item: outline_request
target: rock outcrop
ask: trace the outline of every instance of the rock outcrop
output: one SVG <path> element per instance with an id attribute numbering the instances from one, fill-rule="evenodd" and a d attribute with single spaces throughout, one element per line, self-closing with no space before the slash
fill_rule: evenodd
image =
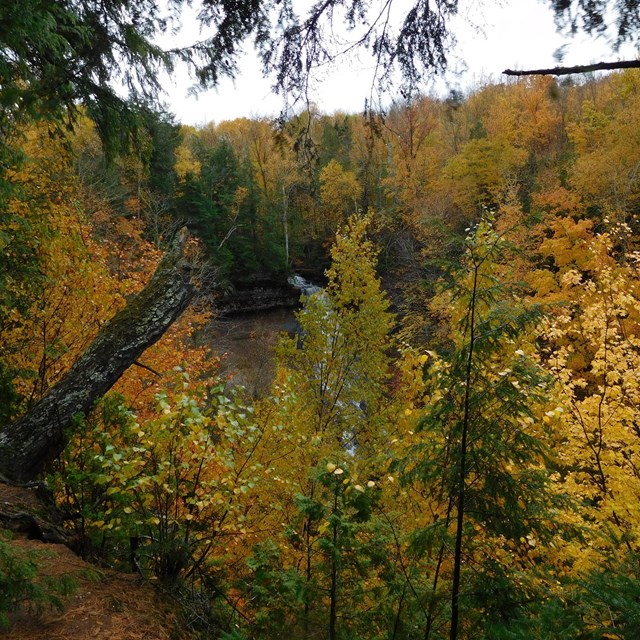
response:
<path id="1" fill-rule="evenodd" d="M 300 304 L 301 291 L 288 283 L 277 282 L 273 280 L 259 280 L 253 282 L 236 285 L 233 291 L 221 295 L 216 298 L 214 304 L 218 315 L 242 314 L 268 310 L 281 307 L 290 308 L 296 307 Z"/>

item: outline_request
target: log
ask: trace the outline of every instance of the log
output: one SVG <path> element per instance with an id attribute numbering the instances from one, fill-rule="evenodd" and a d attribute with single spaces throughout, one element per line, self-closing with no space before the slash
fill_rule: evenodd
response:
<path id="1" fill-rule="evenodd" d="M 0 433 L 0 473 L 13 482 L 28 482 L 38 475 L 46 463 L 60 455 L 68 441 L 70 428 L 76 415 L 85 415 L 147 348 L 154 344 L 189 305 L 195 294 L 195 288 L 192 282 L 192 266 L 183 249 L 188 235 L 185 230 L 178 234 L 145 288 L 129 301 L 125 307 L 103 326 L 96 337 L 63 378 L 22 417 L 6 426 Z"/>

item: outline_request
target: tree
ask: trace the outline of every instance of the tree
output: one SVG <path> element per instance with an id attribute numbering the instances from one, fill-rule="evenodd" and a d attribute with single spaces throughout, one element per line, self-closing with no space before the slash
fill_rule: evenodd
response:
<path id="1" fill-rule="evenodd" d="M 213 144 L 209 144 L 205 136 L 200 136 L 195 152 L 198 162 L 199 171 L 197 176 L 192 172 L 187 174 L 181 184 L 181 192 L 177 200 L 177 212 L 187 219 L 189 225 L 203 241 L 213 262 L 222 268 L 224 275 L 237 281 L 262 269 L 276 271 L 281 267 L 268 237 L 258 219 L 257 204 L 257 191 L 248 159 L 239 157 L 230 142 L 224 135 L 218 136 L 216 131 L 208 131 L 214 134 Z"/>
<path id="2" fill-rule="evenodd" d="M 522 293 L 517 286 L 501 280 L 499 259 L 507 249 L 488 220 L 483 220 L 466 239 L 466 251 L 461 268 L 440 301 L 452 321 L 451 346 L 443 356 L 432 355 L 426 369 L 431 398 L 424 411 L 420 429 L 423 435 L 413 446 L 405 463 L 405 477 L 426 483 L 428 494 L 441 502 L 433 520 L 416 533 L 416 547 L 432 557 L 432 591 L 426 617 L 424 637 L 429 639 L 446 611 L 442 606 L 443 581 L 450 595 L 449 637 L 494 637 L 493 629 L 513 621 L 535 590 L 526 575 L 536 567 L 528 552 L 541 540 L 555 532 L 550 510 L 556 499 L 548 481 L 549 437 L 538 414 L 547 401 L 545 373 L 526 352 L 526 330 L 539 316 L 539 311 L 522 302 Z"/>
<path id="3" fill-rule="evenodd" d="M 383 540 L 374 512 L 381 493 L 373 480 L 357 482 L 346 463 L 325 462 L 308 471 L 316 489 L 312 495 L 298 494 L 292 497 L 296 510 L 285 534 L 286 542 L 279 547 L 271 540 L 258 544 L 248 562 L 251 571 L 245 584 L 255 614 L 252 638 L 279 637 L 284 621 L 292 638 L 308 638 L 320 633 L 331 640 L 344 637 L 371 638 L 380 637 L 386 622 L 379 576 L 387 566 Z M 305 543 L 313 559 L 313 567 L 305 572 L 291 561 Z M 311 534 L 305 541 L 299 531 Z"/>
<path id="4" fill-rule="evenodd" d="M 637 106 L 637 97 L 640 91 L 640 83 L 636 72 L 624 72 L 611 77 L 603 87 L 598 102 L 584 100 L 579 117 L 569 127 L 569 137 L 575 148 L 575 160 L 569 179 L 571 185 L 580 196 L 585 209 L 602 220 L 607 220 L 612 224 L 623 222 L 629 224 L 631 233 L 625 239 L 621 233 L 618 239 L 627 251 L 632 249 L 637 241 L 637 214 L 639 209 L 640 195 L 638 176 L 640 161 L 639 140 L 637 134 L 640 112 Z"/>
<path id="5" fill-rule="evenodd" d="M 586 242 L 581 251 L 590 258 L 581 268 L 566 269 L 561 277 L 564 296 L 572 302 L 551 318 L 541 332 L 546 345 L 543 353 L 545 365 L 560 384 L 563 412 L 555 416 L 564 434 L 563 481 L 568 491 L 579 499 L 585 518 L 601 536 L 583 556 L 583 561 L 599 549 L 607 554 L 624 548 L 631 553 L 637 553 L 636 532 L 640 516 L 636 505 L 640 473 L 635 463 L 640 445 L 637 427 L 640 416 L 640 392 L 638 388 L 640 318 L 638 312 L 639 281 L 635 264 L 639 253 L 631 253 L 626 264 L 618 265 L 612 258 L 616 227 Z M 629 229 L 621 224 L 618 233 L 627 236 Z"/>
<path id="6" fill-rule="evenodd" d="M 485 138 L 472 139 L 461 149 L 460 153 L 450 159 L 445 169 L 445 175 L 450 179 L 455 202 L 463 210 L 463 219 L 474 219 L 482 206 L 495 207 L 500 201 L 506 189 L 510 175 L 514 175 L 524 163 L 526 156 L 524 151 L 513 146 L 501 137 L 496 137 L 490 140 Z"/>
<path id="7" fill-rule="evenodd" d="M 353 172 L 344 169 L 339 163 L 332 159 L 322 170 L 319 175 L 321 208 L 324 225 L 323 231 L 331 233 L 341 225 L 349 215 L 357 212 L 361 192 L 361 188 Z"/>
<path id="8" fill-rule="evenodd" d="M 375 492 L 372 474 L 379 475 L 386 456 L 383 444 L 395 428 L 390 415 L 386 394 L 389 376 L 392 317 L 375 272 L 376 249 L 366 235 L 371 216 L 353 216 L 337 235 L 327 289 L 309 297 L 298 317 L 301 327 L 300 346 L 295 339 L 283 339 L 278 355 L 278 366 L 273 397 L 262 402 L 256 413 L 268 416 L 267 438 L 263 439 L 259 456 L 268 472 L 270 500 L 273 520 L 271 542 L 278 549 L 268 553 L 268 546 L 262 545 L 251 563 L 263 573 L 269 568 L 270 578 L 293 591 L 292 600 L 277 604 L 271 593 L 268 601 L 285 617 L 296 621 L 290 626 L 307 638 L 313 629 L 326 624 L 328 637 L 338 638 L 339 617 L 357 620 L 363 611 L 351 611 L 351 603 L 368 598 L 363 580 L 369 561 L 357 551 L 366 547 L 368 554 L 376 555 L 371 531 L 365 531 Z M 277 615 L 268 613 L 270 626 Z M 257 606 L 264 606 L 263 595 Z M 352 593 L 347 597 L 346 584 Z"/>
<path id="9" fill-rule="evenodd" d="M 84 105 L 94 119 L 102 137 L 111 149 L 130 135 L 135 98 L 123 99 L 111 83 L 115 78 L 136 94 L 155 96 L 159 88 L 157 73 L 159 68 L 170 64 L 170 56 L 152 42 L 153 37 L 167 27 L 166 19 L 159 15 L 156 3 L 149 0 L 138 2 L 111 0 L 106 2 L 57 0 L 53 2 L 28 0 L 23 3 L 5 3 L 0 10 L 0 67 L 2 79 L 0 94 L 0 128 L 4 141 L 11 140 L 10 132 L 18 124 L 42 119 L 50 121 L 53 126 L 61 126 L 64 121 L 72 122 L 78 114 L 80 105 Z"/>
<path id="10" fill-rule="evenodd" d="M 184 0 L 177 0 L 162 12 L 154 0 L 79 0 L 44 2 L 40 0 L 29 0 L 20 4 L 5 4 L 0 11 L 0 68 L 3 81 L 0 93 L 0 126 L 5 136 L 14 122 L 41 118 L 72 119 L 80 103 L 86 105 L 97 123 L 104 140 L 113 141 L 120 135 L 128 135 L 122 118 L 128 119 L 134 111 L 137 96 L 155 98 L 159 90 L 158 71 L 163 68 L 170 70 L 179 59 L 191 65 L 199 82 L 205 85 L 215 85 L 223 75 L 233 76 L 237 71 L 236 60 L 244 40 L 252 34 L 267 70 L 274 72 L 277 86 L 283 91 L 294 89 L 303 93 L 310 69 L 337 55 L 332 51 L 323 26 L 342 13 L 348 29 L 354 33 L 363 21 L 368 25 L 357 37 L 357 44 L 369 46 L 384 68 L 397 63 L 409 81 L 415 83 L 419 78 L 419 65 L 440 68 L 446 63 L 447 22 L 457 11 L 457 0 L 417 1 L 406 15 L 397 35 L 392 32 L 388 14 L 391 4 L 381 13 L 367 0 L 333 0 L 312 6 L 303 19 L 298 15 L 291 1 L 261 0 L 240 3 L 230 0 L 206 0 L 201 3 L 199 21 L 215 35 L 178 49 L 163 49 L 154 41 L 179 19 Z M 131 91 L 131 98 L 122 98 L 111 83 L 115 79 Z"/>
<path id="11" fill-rule="evenodd" d="M 74 415 L 86 413 L 148 346 L 156 342 L 190 302 L 195 292 L 191 279 L 193 266 L 184 253 L 185 234 L 179 234 L 173 246 L 159 266 L 149 284 L 103 327 L 95 339 L 66 375 L 37 403 L 21 418 L 7 425 L 0 434 L 0 471 L 11 479 L 24 481 L 33 479 L 46 462 L 60 454 L 66 445 Z"/>
<path id="12" fill-rule="evenodd" d="M 356 456 L 366 460 L 368 454 L 376 450 L 376 444 L 383 435 L 379 430 L 384 415 L 385 385 L 389 375 L 389 355 L 392 316 L 388 310 L 389 303 L 375 274 L 376 249 L 366 234 L 372 218 L 370 214 L 364 217 L 352 216 L 338 234 L 332 252 L 332 265 L 327 274 L 329 280 L 326 290 L 310 297 L 299 315 L 302 332 L 300 349 L 295 339 L 284 340 L 280 349 L 281 375 L 286 376 L 286 386 L 303 400 L 296 408 L 309 434 L 317 437 L 330 451 L 343 447 L 357 451 Z M 315 459 L 311 466 L 315 466 L 320 449 L 311 454 Z"/>

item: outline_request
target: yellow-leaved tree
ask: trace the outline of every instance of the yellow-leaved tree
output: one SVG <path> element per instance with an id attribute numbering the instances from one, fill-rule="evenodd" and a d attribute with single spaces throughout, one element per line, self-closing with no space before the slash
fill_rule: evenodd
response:
<path id="1" fill-rule="evenodd" d="M 291 637 L 303 637 L 320 628 L 331 639 L 381 623 L 370 612 L 372 594 L 377 594 L 381 584 L 379 574 L 388 558 L 377 548 L 371 510 L 379 498 L 379 487 L 388 457 L 388 443 L 397 428 L 391 417 L 395 409 L 388 398 L 392 318 L 375 272 L 377 250 L 367 234 L 372 216 L 353 216 L 337 234 L 326 289 L 310 296 L 298 316 L 300 335 L 283 340 L 278 352 L 278 366 L 272 399 L 264 402 L 257 414 L 268 412 L 269 421 L 261 452 L 271 504 L 272 533 L 258 548 L 250 561 L 253 572 L 248 581 L 257 629 L 273 634 L 285 620 Z M 279 585 L 274 593 L 265 590 L 263 581 Z M 381 604 L 378 614 L 382 618 L 387 612 Z"/>
<path id="2" fill-rule="evenodd" d="M 72 160 L 64 141 L 50 138 L 45 128 L 35 126 L 24 132 L 23 151 L 31 160 L 10 175 L 15 189 L 0 223 L 0 233 L 5 260 L 10 263 L 13 259 L 22 264 L 7 265 L 0 314 L 0 340 L 3 345 L 2 361 L 12 374 L 15 390 L 22 399 L 22 407 L 39 399 L 67 370 L 96 334 L 102 322 L 114 314 L 123 303 L 120 286 L 110 275 L 107 265 L 108 250 L 92 237 L 90 219 L 84 209 L 84 194 L 74 171 Z M 21 278 L 18 267 L 27 270 Z"/>
<path id="3" fill-rule="evenodd" d="M 598 561 L 597 549 L 613 551 L 622 545 L 630 551 L 637 549 L 637 531 L 640 524 L 640 473 L 637 463 L 640 447 L 638 428 L 640 413 L 640 285 L 637 269 L 640 257 L 637 253 L 628 254 L 625 264 L 618 264 L 612 259 L 615 233 L 603 233 L 592 239 L 584 248 L 590 270 L 566 269 L 561 279 L 567 303 L 558 314 L 547 321 L 543 334 L 545 347 L 543 353 L 547 365 L 557 380 L 563 401 L 564 412 L 546 418 L 557 421 L 564 440 L 562 448 L 563 482 L 567 490 L 579 500 L 585 521 L 593 524 L 598 533 L 582 556 L 582 567 L 588 568 Z"/>
<path id="4" fill-rule="evenodd" d="M 344 223 L 348 215 L 357 211 L 359 205 L 362 190 L 354 173 L 343 168 L 340 163 L 332 159 L 322 170 L 319 177 L 320 185 L 320 210 L 323 218 L 319 222 L 319 232 L 325 234 L 330 233 Z"/>

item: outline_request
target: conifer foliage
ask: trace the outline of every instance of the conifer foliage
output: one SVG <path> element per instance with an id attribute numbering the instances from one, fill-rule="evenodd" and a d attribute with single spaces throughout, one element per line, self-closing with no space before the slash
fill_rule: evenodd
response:
<path id="1" fill-rule="evenodd" d="M 78 111 L 75 130 L 55 138 L 46 122 L 16 121 L 9 143 L 17 154 L 6 168 L 0 225 L 0 437 L 66 376 L 100 330 L 149 282 L 167 244 L 186 221 L 204 249 L 186 270 L 207 293 L 122 375 L 114 392 L 74 421 L 62 436 L 69 446 L 46 471 L 76 550 L 89 559 L 150 578 L 179 599 L 188 629 L 210 638 L 277 638 L 338 640 L 636 638 L 638 626 L 640 332 L 638 130 L 640 83 L 632 71 L 572 86 L 545 79 L 482 87 L 466 96 L 422 98 L 393 106 L 386 118 L 311 112 L 292 117 L 278 131 L 267 120 L 240 120 L 197 128 L 178 126 L 169 115 L 149 113 L 137 147 L 109 160 L 94 125 Z M 300 302 L 296 332 L 282 337 L 275 351 L 273 377 L 252 397 L 231 376 L 220 378 L 207 321 L 234 284 L 270 281 L 279 288 L 295 270 L 322 283 L 322 290 Z M 0 563 L 13 568 L 24 589 L 9 577 L 3 611 L 23 597 L 58 605 L 58 597 L 37 574 L 38 559 L 14 553 L 12 540 L 1 534 Z"/>
<path id="2" fill-rule="evenodd" d="M 467 237 L 462 267 L 454 273 L 437 303 L 446 306 L 451 326 L 451 343 L 441 357 L 434 353 L 426 365 L 427 385 L 431 399 L 418 426 L 422 437 L 410 450 L 403 466 L 408 477 L 426 484 L 439 498 L 441 509 L 432 522 L 419 533 L 415 543 L 424 549 L 427 543 L 434 555 L 432 599 L 450 580 L 450 639 L 485 634 L 498 619 L 507 624 L 531 595 L 532 586 L 527 548 L 554 534 L 550 519 L 554 501 L 547 470 L 550 437 L 539 417 L 546 395 L 548 378 L 528 352 L 526 332 L 540 316 L 540 310 L 525 303 L 521 287 L 508 281 L 507 259 L 508 247 L 494 229 L 489 215 Z M 442 601 L 439 607 L 431 606 L 426 622 L 425 637 L 430 637 L 438 616 L 445 615 Z"/>

